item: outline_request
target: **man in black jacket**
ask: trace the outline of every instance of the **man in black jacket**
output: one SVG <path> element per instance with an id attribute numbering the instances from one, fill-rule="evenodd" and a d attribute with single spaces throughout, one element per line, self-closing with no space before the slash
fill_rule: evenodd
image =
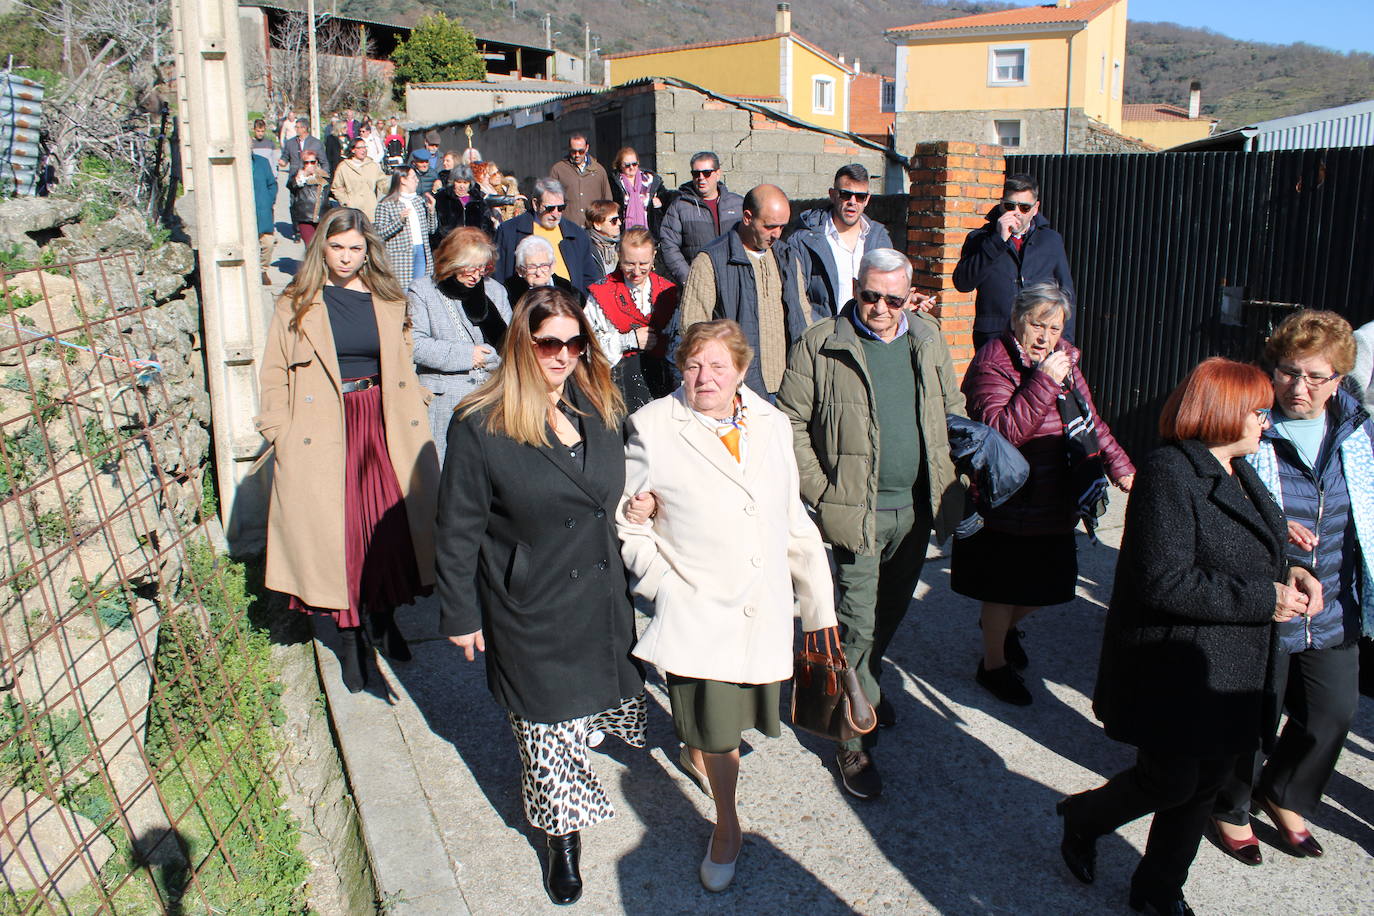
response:
<path id="1" fill-rule="evenodd" d="M 741 221 L 744 198 L 727 190 L 722 180 L 718 156 L 714 152 L 704 151 L 695 154 L 690 161 L 692 180 L 681 184 L 678 197 L 667 207 L 660 229 L 661 250 L 668 275 L 676 284 L 685 285 L 693 259 L 706 245 L 731 229 Z"/>
<path id="2" fill-rule="evenodd" d="M 585 231 L 565 218 L 566 200 L 564 188 L 555 180 L 546 178 L 536 181 L 531 199 L 533 210 L 501 223 L 496 232 L 494 241 L 498 250 L 496 279 L 503 284 L 514 276 L 516 267 L 515 253 L 520 241 L 532 235 L 543 237 L 555 251 L 554 273 L 569 282 L 583 298 L 590 285 L 605 276 L 592 252 L 591 241 Z"/>
<path id="3" fill-rule="evenodd" d="M 1046 281 L 1056 281 L 1072 302 L 1076 302 L 1073 282 L 1061 236 L 1040 212 L 1039 189 L 1036 179 L 1026 174 L 1012 174 L 1005 179 L 1002 201 L 987 214 L 987 225 L 971 232 L 964 243 L 953 277 L 955 287 L 961 292 L 977 291 L 973 337 L 975 349 L 999 335 L 1008 327 L 1014 299 L 1023 287 Z M 1062 335 L 1072 340 L 1073 322 L 1071 316 Z"/>

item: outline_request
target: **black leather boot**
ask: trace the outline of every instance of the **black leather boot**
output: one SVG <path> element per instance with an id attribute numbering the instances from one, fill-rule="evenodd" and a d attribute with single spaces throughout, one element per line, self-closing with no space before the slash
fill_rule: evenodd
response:
<path id="1" fill-rule="evenodd" d="M 412 654 L 407 642 L 396 623 L 394 609 L 383 612 L 375 612 L 369 615 L 372 626 L 373 643 L 379 651 L 389 659 L 399 662 L 407 662 L 412 660 Z"/>
<path id="2" fill-rule="evenodd" d="M 366 644 L 358 627 L 343 628 L 339 627 L 340 642 L 339 657 L 343 684 L 350 693 L 360 693 L 368 684 L 367 668 L 364 658 Z"/>
<path id="3" fill-rule="evenodd" d="M 575 902 L 580 898 L 583 886 L 580 874 L 580 834 L 575 831 L 563 836 L 547 835 L 548 864 L 545 879 L 546 890 L 552 902 L 558 905 L 567 905 Z"/>

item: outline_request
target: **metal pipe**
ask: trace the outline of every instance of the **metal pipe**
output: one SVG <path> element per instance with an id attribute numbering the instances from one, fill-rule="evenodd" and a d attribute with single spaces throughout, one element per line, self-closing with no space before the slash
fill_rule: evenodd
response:
<path id="1" fill-rule="evenodd" d="M 1066 89 L 1064 119 L 1063 153 L 1067 155 L 1070 151 L 1071 94 L 1073 69 L 1072 58 L 1072 33 L 1066 39 L 1067 56 L 1066 65 Z"/>

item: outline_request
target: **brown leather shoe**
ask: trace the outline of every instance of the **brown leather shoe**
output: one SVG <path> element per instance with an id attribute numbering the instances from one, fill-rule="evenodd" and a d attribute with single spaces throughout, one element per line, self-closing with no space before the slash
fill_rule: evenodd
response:
<path id="1" fill-rule="evenodd" d="M 862 800 L 869 800 L 879 797 L 882 792 L 882 779 L 870 752 L 862 750 L 852 751 L 841 748 L 838 752 L 836 758 L 843 788 L 849 795 Z"/>

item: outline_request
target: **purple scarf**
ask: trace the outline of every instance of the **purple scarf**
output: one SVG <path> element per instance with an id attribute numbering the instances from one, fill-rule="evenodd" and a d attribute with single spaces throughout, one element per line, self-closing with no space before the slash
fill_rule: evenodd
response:
<path id="1" fill-rule="evenodd" d="M 627 180 L 623 174 L 617 177 L 625 193 L 625 208 L 623 228 L 648 227 L 647 209 L 649 180 L 642 171 L 637 174 L 637 187 L 632 188 L 627 186 Z"/>

